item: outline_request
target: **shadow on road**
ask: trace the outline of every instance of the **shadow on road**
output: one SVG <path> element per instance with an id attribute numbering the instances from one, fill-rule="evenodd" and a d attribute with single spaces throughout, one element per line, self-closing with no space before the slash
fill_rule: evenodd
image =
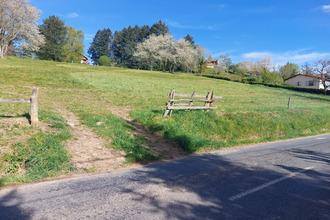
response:
<path id="1" fill-rule="evenodd" d="M 248 167 L 242 164 L 233 164 L 220 156 L 212 155 L 201 155 L 188 158 L 167 163 L 151 165 L 147 167 L 146 171 L 136 171 L 138 178 L 132 180 L 143 184 L 139 190 L 122 187 L 122 193 L 128 193 L 133 196 L 133 200 L 142 203 L 147 203 L 153 208 L 149 211 L 156 213 L 162 212 L 167 218 L 188 219 L 283 219 L 330 218 L 330 188 L 329 183 L 330 175 L 311 170 L 301 173 L 276 184 L 270 185 L 260 190 L 233 201 L 229 198 L 282 177 L 292 172 L 300 172 L 302 168 L 292 167 L 281 167 L 284 172 L 277 172 L 252 166 Z M 309 155 L 312 159 L 314 154 L 310 155 L 306 152 L 305 156 Z M 324 159 L 330 155 L 322 155 Z M 154 194 L 155 188 L 159 193 Z"/>
<path id="2" fill-rule="evenodd" d="M 311 160 L 313 161 L 320 162 L 328 164 L 330 164 L 330 154 L 322 153 L 316 151 L 310 150 L 298 149 L 296 149 L 289 152 L 295 153 L 294 154 L 295 157 L 307 160 Z"/>
<path id="3" fill-rule="evenodd" d="M 28 219 L 32 215 L 52 219 L 56 216 L 66 216 L 72 219 L 221 219 L 330 219 L 330 169 L 328 165 L 330 154 L 313 150 L 288 150 L 287 163 L 273 164 L 269 161 L 267 167 L 256 164 L 260 159 L 249 161 L 237 159 L 233 160 L 225 155 L 208 154 L 198 155 L 168 162 L 161 162 L 148 165 L 136 170 L 107 175 L 107 174 L 75 179 L 74 181 L 66 180 L 59 183 L 55 182 L 41 193 L 32 198 L 25 196 L 23 200 L 14 189 L 0 198 L 0 219 Z M 316 169 L 305 169 L 308 164 L 321 165 L 326 165 Z M 301 165 L 292 165 L 291 160 L 298 159 Z M 245 154 L 239 158 L 247 158 Z M 34 207 L 32 211 L 29 207 Z"/>
<path id="4" fill-rule="evenodd" d="M 12 220 L 23 219 L 21 220 L 29 219 L 33 212 L 32 210 L 28 211 L 25 209 L 23 210 L 20 206 L 22 201 L 21 197 L 17 195 L 17 191 L 13 190 L 8 192 L 5 196 L 0 197 L 0 219 L 3 220 L 9 220 L 14 219 Z"/>

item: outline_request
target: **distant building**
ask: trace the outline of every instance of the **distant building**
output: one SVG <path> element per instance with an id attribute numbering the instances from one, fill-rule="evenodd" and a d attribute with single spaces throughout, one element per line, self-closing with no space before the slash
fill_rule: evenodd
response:
<path id="1" fill-rule="evenodd" d="M 83 54 L 82 53 L 81 63 L 89 64 L 88 61 L 89 60 L 88 57 Z"/>
<path id="2" fill-rule="evenodd" d="M 324 89 L 324 87 L 321 80 L 321 75 L 317 74 L 313 75 L 299 74 L 296 75 L 291 77 L 285 80 L 288 83 L 294 86 L 296 86 L 302 88 L 323 89 Z M 330 81 L 326 81 L 327 85 L 330 85 Z"/>
<path id="3" fill-rule="evenodd" d="M 218 64 L 218 60 L 217 59 L 213 59 L 211 60 L 207 60 L 205 61 L 207 69 L 208 68 L 215 68 Z"/>

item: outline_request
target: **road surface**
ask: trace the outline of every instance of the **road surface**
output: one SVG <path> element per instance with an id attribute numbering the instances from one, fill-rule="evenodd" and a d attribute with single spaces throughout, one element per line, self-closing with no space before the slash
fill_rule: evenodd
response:
<path id="1" fill-rule="evenodd" d="M 0 219 L 330 219 L 330 134 L 311 137 L 238 147 L 211 152 L 173 161 L 155 163 L 137 169 L 110 174 L 104 174 L 26 185 L 15 188 L 8 188 L 0 190 Z"/>

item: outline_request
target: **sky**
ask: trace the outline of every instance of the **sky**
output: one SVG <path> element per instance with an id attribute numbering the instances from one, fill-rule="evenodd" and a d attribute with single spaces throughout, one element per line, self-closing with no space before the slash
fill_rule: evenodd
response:
<path id="1" fill-rule="evenodd" d="M 82 30 L 85 35 L 85 51 L 87 51 L 98 29 L 110 28 L 112 32 L 119 31 L 125 27 L 137 25 L 151 25 L 161 20 L 167 24 L 174 39 L 178 40 L 189 34 L 194 38 L 195 43 L 207 49 L 214 59 L 218 59 L 220 55 L 228 53 L 235 64 L 244 60 L 256 61 L 263 57 L 271 57 L 274 63 L 278 65 L 283 65 L 288 62 L 296 63 L 302 66 L 306 61 L 311 64 L 320 59 L 330 59 L 330 0 L 204 0 L 141 0 L 137 1 L 121 0 L 54 0 L 30 0 L 30 4 L 40 9 L 42 13 L 39 22 L 51 15 L 55 15 L 64 20 L 66 25 L 72 26 L 77 30 Z"/>

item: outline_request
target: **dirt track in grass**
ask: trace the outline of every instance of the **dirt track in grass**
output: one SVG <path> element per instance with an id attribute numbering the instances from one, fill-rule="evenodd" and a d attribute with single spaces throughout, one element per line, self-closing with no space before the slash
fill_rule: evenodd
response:
<path id="1" fill-rule="evenodd" d="M 115 150 L 114 149 L 105 147 L 105 140 L 97 135 L 92 129 L 81 123 L 79 119 L 75 114 L 68 110 L 61 108 L 60 112 L 62 116 L 68 123 L 73 137 L 67 141 L 66 148 L 72 157 L 71 162 L 78 168 L 78 173 L 82 172 L 99 173 L 112 172 L 124 167 L 133 167 L 139 164 L 132 164 L 123 166 L 126 154 Z M 154 155 L 161 155 L 163 160 L 169 160 L 184 157 L 188 155 L 175 143 L 167 140 L 161 136 L 152 132 L 137 122 L 133 122 L 129 115 L 130 108 L 126 108 L 114 106 L 108 106 L 107 109 L 114 115 L 129 123 L 134 128 L 134 134 L 143 138 L 147 142 L 143 145 L 150 149 Z"/>
<path id="2" fill-rule="evenodd" d="M 81 124 L 79 119 L 71 112 L 67 111 L 61 114 L 65 118 L 71 129 L 70 129 L 73 136 L 66 144 L 68 152 L 72 157 L 71 162 L 80 170 L 91 172 L 109 172 L 113 171 L 117 169 L 122 165 L 125 160 L 125 153 L 116 151 L 114 149 L 105 147 L 105 141 L 101 138 L 96 135 L 93 130 L 89 128 L 85 125 Z"/>
<path id="3" fill-rule="evenodd" d="M 154 155 L 161 155 L 164 160 L 169 160 L 184 157 L 189 155 L 174 142 L 166 139 L 160 135 L 152 132 L 147 128 L 142 125 L 138 122 L 132 120 L 132 119 L 129 115 L 130 108 L 112 106 L 107 109 L 114 115 L 124 120 L 130 124 L 134 129 L 135 135 L 141 136 L 146 142 L 144 145 L 145 147 L 150 149 Z"/>

